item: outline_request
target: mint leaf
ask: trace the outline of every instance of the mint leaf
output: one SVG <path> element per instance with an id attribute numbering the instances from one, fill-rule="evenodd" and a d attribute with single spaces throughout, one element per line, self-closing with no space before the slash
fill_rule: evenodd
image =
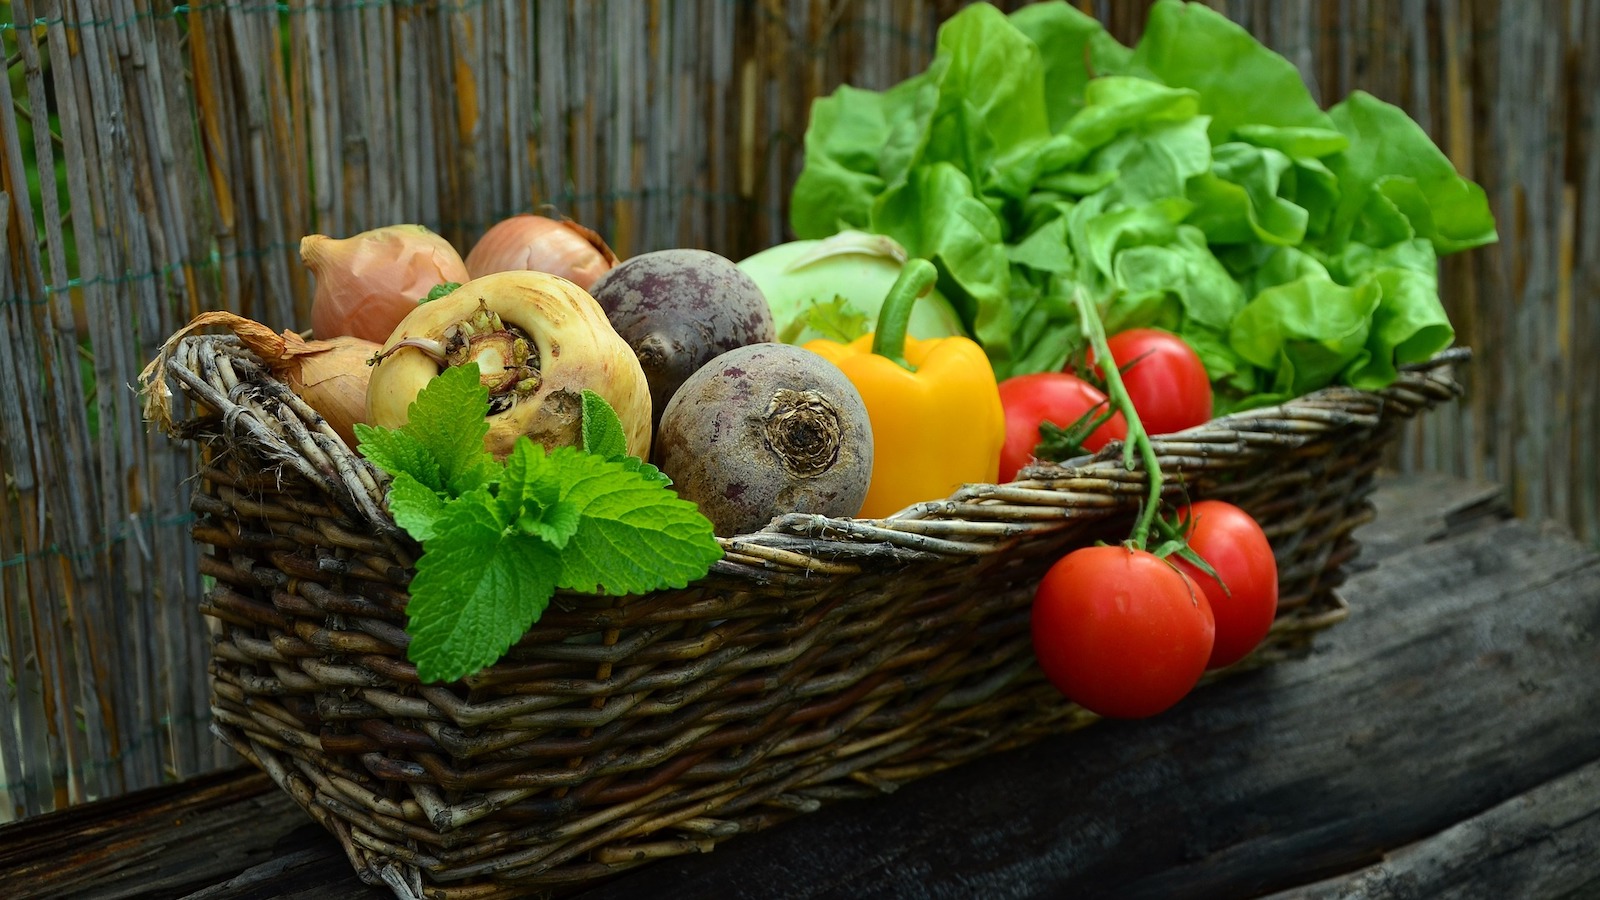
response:
<path id="1" fill-rule="evenodd" d="M 446 501 L 437 491 L 406 472 L 396 474 L 388 496 L 389 510 L 396 523 L 406 530 L 416 541 L 429 541 L 436 535 L 436 526 L 446 507 Z"/>
<path id="2" fill-rule="evenodd" d="M 426 446 L 409 431 L 355 424 L 354 431 L 358 439 L 358 452 L 395 478 L 405 474 L 434 492 L 444 490 L 444 481 L 438 462 Z"/>
<path id="3" fill-rule="evenodd" d="M 604 397 L 586 388 L 583 393 L 582 445 L 585 452 L 604 458 L 621 462 L 627 470 L 638 472 L 654 483 L 666 486 L 672 484 L 671 479 L 654 466 L 628 454 L 625 435 L 620 419 Z"/>
<path id="4" fill-rule="evenodd" d="M 488 411 L 488 390 L 479 382 L 479 370 L 475 361 L 464 365 L 447 368 L 431 380 L 418 394 L 407 410 L 407 424 L 401 428 L 412 435 L 430 453 L 437 464 L 444 488 L 451 494 L 458 496 L 492 481 L 498 468 L 492 456 L 484 450 L 484 440 L 489 427 L 485 417 Z"/>
<path id="5" fill-rule="evenodd" d="M 434 524 L 436 536 L 426 542 L 410 587 L 407 631 L 412 637 L 407 653 L 423 682 L 451 681 L 476 672 L 498 660 L 530 628 L 548 606 L 560 566 L 556 550 L 542 540 L 509 529 L 499 503 L 486 487 L 480 487 L 448 503 Z"/>
<path id="6" fill-rule="evenodd" d="M 682 586 L 704 574 L 721 553 L 710 522 L 690 503 L 665 490 L 666 477 L 633 456 L 612 460 L 568 446 L 550 453 L 524 436 L 501 465 L 481 449 L 484 392 L 474 379 L 440 375 L 408 410 L 413 422 L 398 431 L 370 430 L 376 454 L 398 464 L 389 498 L 390 512 L 423 546 L 410 587 L 407 631 L 413 637 L 407 653 L 423 682 L 456 680 L 494 663 L 540 618 L 556 587 L 621 595 Z M 585 440 L 594 446 L 626 454 L 620 422 L 602 398 L 585 396 Z M 470 434 L 472 445 L 442 432 L 441 427 L 453 424 Z M 404 469 L 413 465 L 425 473 L 434 465 L 432 486 Z M 474 414 L 470 428 L 461 410 Z"/>
<path id="7" fill-rule="evenodd" d="M 618 460 L 628 472 L 636 472 L 651 483 L 664 487 L 668 487 L 673 483 L 670 477 L 653 465 L 642 461 L 636 457 L 629 456 Z"/>
<path id="8" fill-rule="evenodd" d="M 504 476 L 500 483 L 497 497 L 504 520 L 514 523 L 519 532 L 547 541 L 557 549 L 563 549 L 577 529 L 581 513 L 575 505 L 562 499 L 559 477 L 551 471 L 544 448 L 523 436 L 518 439 L 505 463 Z"/>
<path id="9" fill-rule="evenodd" d="M 581 510 L 581 521 L 561 555 L 557 585 L 568 589 L 619 595 L 682 587 L 703 575 L 722 552 L 713 535 L 711 524 L 691 502 L 679 498 L 640 470 L 563 447 L 548 455 L 545 476 L 554 478 L 562 487 L 561 501 Z"/>
<path id="10" fill-rule="evenodd" d="M 615 411 L 602 395 L 585 388 L 582 392 L 582 447 L 584 451 L 608 459 L 616 459 L 627 455 L 626 436 L 621 422 Z"/>
<path id="11" fill-rule="evenodd" d="M 419 305 L 439 299 L 452 293 L 461 286 L 458 282 L 445 282 L 437 285 L 429 291 L 429 293 L 418 301 Z"/>
<path id="12" fill-rule="evenodd" d="M 572 537 L 576 534 L 581 522 L 581 510 L 570 502 L 561 501 L 549 507 L 526 506 L 518 516 L 516 527 L 519 532 L 545 541 L 558 550 L 564 550 Z"/>

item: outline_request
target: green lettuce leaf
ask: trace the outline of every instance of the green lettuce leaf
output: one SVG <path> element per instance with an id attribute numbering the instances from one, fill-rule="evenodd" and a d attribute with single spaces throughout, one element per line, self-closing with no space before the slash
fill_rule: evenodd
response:
<path id="1" fill-rule="evenodd" d="M 1029 4 L 1011 15 L 1010 23 L 1039 48 L 1044 81 L 1049 127 L 1055 133 L 1084 106 L 1086 88 L 1093 77 L 1121 72 L 1127 66 L 1133 52 L 1112 38 L 1098 21 L 1061 0 Z"/>
<path id="2" fill-rule="evenodd" d="M 888 235 L 939 269 L 938 287 L 988 354 L 999 377 L 1058 368 L 1082 343 L 1074 297 L 1090 298 L 1112 331 L 1148 324 L 1176 331 L 1198 350 L 1221 395 L 1218 408 L 1282 399 L 1336 382 L 1381 388 L 1403 365 L 1428 357 L 1455 339 L 1438 296 L 1437 257 L 1496 239 L 1483 189 L 1464 178 L 1405 112 L 1358 92 L 1325 113 L 1293 64 L 1202 4 L 1157 0 L 1136 47 L 1122 47 L 1094 20 L 1057 0 L 1028 5 L 1007 17 L 985 2 L 966 5 L 942 25 L 929 69 L 881 93 L 843 88 L 815 105 L 804 166 L 791 201 L 792 224 L 800 237 L 826 237 L 846 225 Z"/>
<path id="3" fill-rule="evenodd" d="M 1369 356 L 1365 364 L 1346 373 L 1345 381 L 1358 388 L 1378 389 L 1394 381 L 1400 366 L 1424 361 L 1453 344 L 1455 333 L 1440 299 L 1436 250 L 1429 240 L 1418 239 L 1378 250 L 1352 243 L 1336 261 L 1336 268 L 1348 281 L 1376 284 L 1381 293 L 1367 345 Z"/>
<path id="4" fill-rule="evenodd" d="M 1308 210 L 1280 196 L 1280 187 L 1293 166 L 1292 160 L 1281 152 L 1244 143 L 1232 142 L 1215 146 L 1211 171 L 1198 176 L 1189 183 L 1187 197 L 1195 204 L 1196 213 L 1189 221 L 1205 232 L 1209 241 L 1216 244 L 1259 243 L 1294 246 L 1303 242 L 1309 221 Z"/>
<path id="5" fill-rule="evenodd" d="M 976 196 L 974 185 L 966 173 L 952 163 L 941 162 L 917 169 L 907 181 L 881 195 L 873 206 L 871 229 L 894 238 L 912 255 L 934 261 L 940 271 L 938 290 L 951 301 L 967 328 L 989 351 L 992 358 L 1004 359 L 1008 352 L 1011 332 L 1010 312 L 1007 300 L 1011 272 L 1003 244 L 1003 228 L 1000 218 Z"/>
<path id="6" fill-rule="evenodd" d="M 834 94 L 814 101 L 804 143 L 806 164 L 795 184 L 791 209 L 791 227 L 800 238 L 822 238 L 848 228 L 865 228 L 872 200 L 887 186 L 878 170 L 878 157 L 890 137 L 889 112 L 897 102 L 894 95 L 841 86 Z M 904 84 L 915 86 L 917 78 Z"/>
<path id="7" fill-rule="evenodd" d="M 1335 130 L 1327 114 L 1320 109 L 1293 63 L 1259 43 L 1248 31 L 1200 3 L 1159 0 L 1150 11 L 1143 34 L 1130 60 L 1130 70 L 1170 86 L 1193 89 L 1198 95 L 1200 112 L 1211 117 L 1209 132 L 1215 144 L 1231 141 L 1242 126 L 1304 127 L 1324 131 Z"/>
<path id="8" fill-rule="evenodd" d="M 1341 197 L 1332 227 L 1332 236 L 1339 244 L 1349 239 L 1382 247 L 1415 237 L 1428 240 L 1443 255 L 1493 242 L 1498 238 L 1484 189 L 1458 174 L 1446 156 L 1403 110 L 1358 90 L 1329 111 L 1334 126 L 1350 140 L 1349 149 L 1329 160 L 1329 166 L 1339 180 Z"/>
<path id="9" fill-rule="evenodd" d="M 1357 287 L 1342 286 L 1325 277 L 1308 276 L 1263 291 L 1244 306 L 1231 325 L 1229 343 L 1240 358 L 1269 374 L 1262 386 L 1273 402 L 1295 397 L 1329 384 L 1342 372 L 1367 366 L 1370 356 L 1366 343 L 1382 293 L 1376 284 L 1367 281 Z"/>

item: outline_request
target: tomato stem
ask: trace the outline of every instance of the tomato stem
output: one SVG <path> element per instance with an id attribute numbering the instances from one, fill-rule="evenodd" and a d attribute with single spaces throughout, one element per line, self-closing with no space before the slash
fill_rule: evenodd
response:
<path id="1" fill-rule="evenodd" d="M 1143 464 L 1148 477 L 1148 497 L 1130 537 L 1129 545 L 1140 550 L 1145 549 L 1152 525 L 1159 511 L 1163 481 L 1157 456 L 1125 386 L 1118 366 L 1112 357 L 1102 321 L 1094 304 L 1080 289 L 1075 289 L 1072 295 L 1079 314 L 1081 332 L 1094 351 L 1095 361 L 1105 381 L 1106 393 L 1112 404 L 1123 413 L 1128 432 L 1123 445 L 1124 466 L 1129 469 L 1134 468 L 1136 454 Z"/>

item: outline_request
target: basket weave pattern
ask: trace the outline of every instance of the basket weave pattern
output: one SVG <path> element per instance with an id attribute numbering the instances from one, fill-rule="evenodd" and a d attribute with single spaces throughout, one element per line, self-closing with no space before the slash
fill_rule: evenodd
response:
<path id="1" fill-rule="evenodd" d="M 623 599 L 559 594 L 542 619 L 503 661 L 463 683 L 421 686 L 405 654 L 406 585 L 419 549 L 383 511 L 385 476 L 345 446 L 318 417 L 229 335 L 185 338 L 167 368 L 196 412 L 173 430 L 202 448 L 193 537 L 206 548 L 201 570 L 216 581 L 201 605 L 214 624 L 212 707 L 217 734 L 271 777 L 341 842 L 363 880 L 387 884 L 399 897 L 491 898 L 580 884 L 659 857 L 696 852 L 836 799 L 870 796 L 965 761 L 1093 721 L 1046 684 L 1033 661 L 1028 626 L 1032 592 L 1044 570 L 1067 548 L 1124 538 L 1146 488 L 1143 471 L 1125 469 L 1113 449 L 1066 466 L 1038 465 L 1012 485 L 976 485 L 893 518 L 868 522 L 788 514 L 761 532 L 724 540 L 725 558 L 691 588 Z M 1230 672 L 1304 652 L 1313 634 L 1347 614 L 1333 590 L 1357 548 L 1350 532 L 1370 518 L 1369 492 L 1385 446 L 1403 420 L 1460 392 L 1447 365 L 1465 354 L 1450 352 L 1376 394 L 1334 387 L 1278 407 L 1249 411 L 1153 441 L 1173 497 L 1229 499 L 1253 514 L 1265 528 L 1280 563 L 1280 615 L 1265 644 Z"/>

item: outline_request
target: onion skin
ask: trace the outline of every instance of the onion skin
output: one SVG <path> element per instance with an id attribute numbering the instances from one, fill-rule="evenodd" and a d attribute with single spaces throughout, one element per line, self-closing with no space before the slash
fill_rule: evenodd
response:
<path id="1" fill-rule="evenodd" d="M 146 385 L 146 416 L 163 427 L 170 426 L 170 393 L 165 386 L 165 365 L 183 337 L 203 327 L 222 326 L 239 338 L 241 343 L 264 362 L 270 371 L 311 407 L 350 449 L 358 446 L 352 426 L 365 421 L 365 400 L 371 369 L 367 362 L 380 349 L 377 343 L 347 336 L 326 340 L 307 341 L 292 331 L 276 333 L 266 325 L 229 312 L 212 311 L 197 316 L 166 340 L 156 358 L 141 372 L 140 381 Z"/>
<path id="2" fill-rule="evenodd" d="M 569 219 L 560 220 L 525 213 L 495 223 L 474 245 L 466 258 L 466 267 L 472 278 L 505 271 L 532 270 L 563 277 L 588 291 L 596 280 L 618 263 L 618 258 L 599 234 Z"/>
<path id="3" fill-rule="evenodd" d="M 374 229 L 340 240 L 316 233 L 302 238 L 300 249 L 302 260 L 315 277 L 316 287 L 311 311 L 313 337 L 321 340 L 346 335 L 374 342 L 385 341 L 399 322 L 417 306 L 419 300 L 441 283 L 468 281 L 468 268 L 449 241 L 420 225 L 404 224 Z"/>
<path id="4" fill-rule="evenodd" d="M 378 343 L 350 336 L 340 336 L 326 341 L 309 342 L 306 346 L 328 345 L 324 349 L 298 356 L 299 366 L 286 368 L 280 375 L 290 388 L 316 410 L 352 449 L 359 445 L 352 426 L 366 421 L 365 400 L 372 369 L 368 362 L 381 349 Z"/>
<path id="5" fill-rule="evenodd" d="M 560 276 L 526 270 L 490 274 L 470 281 L 448 295 L 419 306 L 402 321 L 384 345 L 382 359 L 373 369 L 365 401 L 370 424 L 396 429 L 407 422 L 408 408 L 422 388 L 442 370 L 433 355 L 404 341 L 443 342 L 448 330 L 483 306 L 526 335 L 539 360 L 539 388 L 502 412 L 489 414 L 485 449 L 501 460 L 510 454 L 517 438 L 524 435 L 546 448 L 581 445 L 582 389 L 594 390 L 609 402 L 622 422 L 629 453 L 647 460 L 651 442 L 651 404 L 648 382 L 630 346 L 617 335 L 597 302 L 584 290 Z"/>

